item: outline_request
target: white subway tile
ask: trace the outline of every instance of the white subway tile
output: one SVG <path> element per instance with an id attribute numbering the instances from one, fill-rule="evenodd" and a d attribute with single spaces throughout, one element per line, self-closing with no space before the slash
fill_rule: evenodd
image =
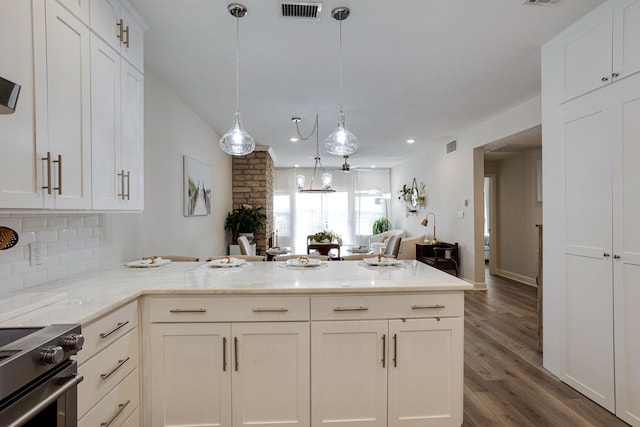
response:
<path id="1" fill-rule="evenodd" d="M 54 243 L 50 243 L 46 244 L 47 255 L 58 255 L 66 252 L 67 250 L 67 242 L 52 242 Z"/>
<path id="2" fill-rule="evenodd" d="M 44 243 L 54 242 L 58 240 L 58 232 L 54 230 L 50 230 L 46 231 L 41 231 L 37 232 L 37 236 L 36 238 L 38 242 L 46 242 Z"/>
<path id="3" fill-rule="evenodd" d="M 61 229 L 63 230 L 58 230 L 58 240 L 63 241 L 67 241 L 76 239 L 77 235 L 77 233 L 75 229 Z"/>
<path id="4" fill-rule="evenodd" d="M 5 279 L 9 277 L 11 272 L 10 265 L 8 264 L 0 264 L 0 279 Z"/>
<path id="5" fill-rule="evenodd" d="M 26 246 L 36 241 L 36 234 L 33 230 L 29 232 L 24 232 L 19 234 L 19 240 L 18 245 Z"/>
<path id="6" fill-rule="evenodd" d="M 80 263 L 76 263 L 70 264 L 67 266 L 67 271 L 69 276 L 70 276 L 82 273 L 85 271 L 84 268 L 84 264 L 85 263 L 81 262 Z"/>
<path id="7" fill-rule="evenodd" d="M 97 238 L 89 238 L 84 240 L 84 247 L 87 248 L 97 248 L 99 245 L 99 239 Z"/>
<path id="8" fill-rule="evenodd" d="M 46 229 L 46 219 L 43 217 L 26 217 L 22 219 L 22 227 L 23 231 L 40 231 Z"/>
<path id="9" fill-rule="evenodd" d="M 47 282 L 47 271 L 40 271 L 35 273 L 25 274 L 23 277 L 23 287 L 26 288 L 42 284 Z"/>
<path id="10" fill-rule="evenodd" d="M 1 218 L 0 221 L 0 226 L 11 228 L 19 234 L 22 230 L 22 219 L 20 218 Z"/>
<path id="11" fill-rule="evenodd" d="M 88 216 L 84 218 L 84 226 L 87 227 L 99 227 L 99 219 L 98 215 L 91 215 L 93 216 Z"/>
<path id="12" fill-rule="evenodd" d="M 72 240 L 67 242 L 67 250 L 71 252 L 72 251 L 76 251 L 84 249 L 84 241 L 82 240 Z"/>
<path id="13" fill-rule="evenodd" d="M 17 262 L 10 264 L 11 272 L 11 276 L 21 276 L 26 274 L 33 273 L 37 272 L 38 270 L 36 266 L 31 266 L 29 260 L 22 260 L 24 261 Z"/>
<path id="14" fill-rule="evenodd" d="M 84 217 L 80 215 L 73 215 L 75 216 L 70 216 L 67 220 L 67 226 L 70 228 L 80 228 L 84 226 Z"/>
<path id="15" fill-rule="evenodd" d="M 0 290 L 4 292 L 10 292 L 22 289 L 23 287 L 23 276 L 13 277 L 8 279 L 4 279 L 0 280 Z"/>
<path id="16" fill-rule="evenodd" d="M 77 231 L 77 238 L 81 239 L 85 239 L 93 236 L 93 229 L 88 227 L 84 227 L 86 228 L 78 228 Z"/>
<path id="17" fill-rule="evenodd" d="M 52 281 L 65 278 L 67 277 L 67 266 L 56 266 L 58 267 L 52 268 L 47 270 L 47 277 L 48 281 Z"/>
<path id="18" fill-rule="evenodd" d="M 67 218 L 63 216 L 48 216 L 46 219 L 46 225 L 47 229 L 62 229 L 67 227 Z"/>
<path id="19" fill-rule="evenodd" d="M 17 246 L 12 248 L 0 251 L 0 264 L 10 263 L 20 261 L 25 259 L 25 254 L 28 254 L 28 249 L 24 247 L 19 247 Z"/>

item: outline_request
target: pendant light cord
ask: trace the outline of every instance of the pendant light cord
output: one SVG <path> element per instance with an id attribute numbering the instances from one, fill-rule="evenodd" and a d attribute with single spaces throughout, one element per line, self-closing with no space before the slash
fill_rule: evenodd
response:
<path id="1" fill-rule="evenodd" d="M 340 98 L 340 114 L 343 110 L 343 76 L 342 78 L 343 71 L 343 67 L 342 62 L 343 58 L 342 47 L 342 20 L 339 21 L 339 76 Z"/>
<path id="2" fill-rule="evenodd" d="M 240 47 L 239 42 L 239 17 L 236 17 L 236 100 L 237 112 L 239 113 L 240 109 L 239 108 L 239 51 Z"/>

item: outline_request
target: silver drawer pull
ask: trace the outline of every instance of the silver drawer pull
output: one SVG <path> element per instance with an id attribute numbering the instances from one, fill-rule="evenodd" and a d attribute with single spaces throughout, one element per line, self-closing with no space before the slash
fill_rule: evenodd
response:
<path id="1" fill-rule="evenodd" d="M 442 309 L 446 307 L 447 306 L 439 304 L 435 304 L 433 305 L 413 305 L 411 308 L 414 310 L 427 309 Z"/>
<path id="2" fill-rule="evenodd" d="M 288 312 L 288 308 L 254 308 L 252 311 L 256 313 L 284 313 Z"/>
<path id="3" fill-rule="evenodd" d="M 122 367 L 126 362 L 130 360 L 130 357 L 126 357 L 125 359 L 122 359 L 118 361 L 118 363 L 112 370 L 105 374 L 101 374 L 100 377 L 103 381 L 107 379 Z"/>
<path id="4" fill-rule="evenodd" d="M 206 313 L 207 310 L 203 308 L 195 309 L 182 309 L 176 308 L 178 309 L 172 309 L 171 308 L 170 313 Z"/>
<path id="5" fill-rule="evenodd" d="M 337 307 L 333 308 L 333 311 L 336 312 L 355 311 L 367 311 L 369 307 L 365 307 L 361 306 L 359 307 Z"/>
<path id="6" fill-rule="evenodd" d="M 129 323 L 129 321 L 124 321 L 126 322 L 118 322 L 116 327 L 110 331 L 105 333 L 100 333 L 100 338 L 102 338 L 103 339 L 108 337 Z"/>
<path id="7" fill-rule="evenodd" d="M 115 420 L 131 402 L 132 401 L 128 400 L 124 403 L 119 404 L 117 409 L 113 415 L 105 422 L 103 422 L 99 425 L 102 427 L 109 427 Z"/>

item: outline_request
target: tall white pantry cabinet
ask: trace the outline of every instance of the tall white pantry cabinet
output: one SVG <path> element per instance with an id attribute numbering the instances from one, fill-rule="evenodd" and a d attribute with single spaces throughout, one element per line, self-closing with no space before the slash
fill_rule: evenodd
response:
<path id="1" fill-rule="evenodd" d="M 558 374 L 562 380 L 632 425 L 640 426 L 640 314 L 637 308 L 640 298 L 640 171 L 640 0 L 614 0 L 606 3 L 573 25 L 542 48 L 543 151 L 547 157 L 545 176 L 552 176 L 558 184 L 553 191 L 559 201 L 545 212 L 545 224 L 550 224 L 561 232 L 545 236 L 545 242 L 561 246 L 558 268 L 552 277 L 545 276 L 545 283 L 554 283 L 560 287 L 557 309 L 559 323 L 560 365 Z"/>

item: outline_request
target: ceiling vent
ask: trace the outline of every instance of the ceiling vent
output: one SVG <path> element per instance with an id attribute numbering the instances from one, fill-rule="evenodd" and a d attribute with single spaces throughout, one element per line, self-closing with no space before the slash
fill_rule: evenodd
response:
<path id="1" fill-rule="evenodd" d="M 322 2 L 282 2 L 281 5 L 282 17 L 289 18 L 311 20 L 319 20 L 322 7 Z"/>
<path id="2" fill-rule="evenodd" d="M 548 6 L 549 5 L 553 5 L 557 4 L 561 0 L 524 0 L 522 4 L 533 5 L 544 5 Z"/>
<path id="3" fill-rule="evenodd" d="M 446 150 L 447 154 L 448 154 L 457 150 L 457 140 L 456 140 L 449 142 L 446 146 Z"/>

